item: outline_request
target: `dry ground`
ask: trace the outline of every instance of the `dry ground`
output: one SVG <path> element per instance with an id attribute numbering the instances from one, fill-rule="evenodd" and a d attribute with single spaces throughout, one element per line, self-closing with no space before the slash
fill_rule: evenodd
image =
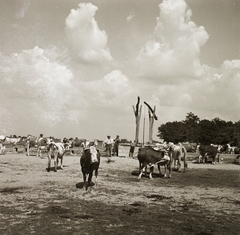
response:
<path id="1" fill-rule="evenodd" d="M 82 178 L 79 162 L 79 156 L 65 156 L 63 170 L 46 172 L 47 160 L 46 155 L 42 158 L 34 156 L 27 157 L 24 153 L 8 153 L 0 156 L 0 194 L 1 198 L 0 215 L 0 234 L 6 235 L 29 234 L 72 234 L 115 234 L 149 234 L 166 234 L 221 235 L 227 234 L 240 235 L 240 165 L 234 164 L 195 164 L 188 161 L 188 170 L 184 173 L 173 172 L 172 179 L 164 179 L 155 174 L 153 181 L 146 177 L 138 181 L 138 160 L 114 157 L 114 162 L 107 163 L 106 158 L 102 157 L 99 171 L 98 184 L 93 186 L 88 192 L 83 189 Z"/>

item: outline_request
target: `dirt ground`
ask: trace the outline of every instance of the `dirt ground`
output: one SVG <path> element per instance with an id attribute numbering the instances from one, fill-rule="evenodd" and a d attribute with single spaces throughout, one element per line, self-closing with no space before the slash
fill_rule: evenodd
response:
<path id="1" fill-rule="evenodd" d="M 64 170 L 46 172 L 47 162 L 46 154 L 42 158 L 34 156 L 27 157 L 24 153 L 8 153 L 0 156 L 0 194 L 1 198 L 0 215 L 0 234 L 6 235 L 29 234 L 59 234 L 88 234 L 92 235 L 107 234 L 131 234 L 160 234 L 227 235 L 240 235 L 240 165 L 231 163 L 225 164 L 198 164 L 188 161 L 188 168 L 185 173 L 174 171 L 171 179 L 160 178 L 156 169 L 152 180 L 145 176 L 138 180 L 138 161 L 133 159 L 113 157 L 113 162 L 107 163 L 106 158 L 102 157 L 99 171 L 98 184 L 93 186 L 87 191 L 83 189 L 82 176 L 79 162 L 80 156 L 64 156 Z"/>

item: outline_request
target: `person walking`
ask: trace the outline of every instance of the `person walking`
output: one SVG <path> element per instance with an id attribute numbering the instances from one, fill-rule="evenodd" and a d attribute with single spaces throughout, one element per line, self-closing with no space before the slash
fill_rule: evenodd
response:
<path id="1" fill-rule="evenodd" d="M 119 150 L 120 140 L 119 135 L 117 135 L 114 141 L 114 145 L 113 152 L 114 155 L 118 156 L 119 152 Z"/>
<path id="2" fill-rule="evenodd" d="M 130 147 L 129 154 L 129 158 L 135 158 L 133 156 L 136 144 L 135 145 L 135 140 L 134 142 L 130 141 Z"/>
<path id="3" fill-rule="evenodd" d="M 104 143 L 105 143 L 108 160 L 108 164 L 110 161 L 110 159 L 112 155 L 112 150 L 113 138 L 112 140 L 111 136 L 107 136 L 107 138 Z"/>

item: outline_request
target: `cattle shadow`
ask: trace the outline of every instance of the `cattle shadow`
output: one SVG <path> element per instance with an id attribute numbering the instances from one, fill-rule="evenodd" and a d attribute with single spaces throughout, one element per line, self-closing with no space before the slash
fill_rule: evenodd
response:
<path id="1" fill-rule="evenodd" d="M 152 177 L 155 178 L 163 178 L 164 176 L 164 174 L 161 174 L 161 175 L 157 172 L 153 172 Z M 131 172 L 132 177 L 133 176 L 137 176 L 138 177 L 140 173 L 139 172 L 138 170 L 135 170 Z M 151 172 L 147 171 L 146 173 L 143 173 L 141 178 L 149 178 L 149 173 Z"/>
<path id="2" fill-rule="evenodd" d="M 63 169 L 60 167 L 62 166 L 58 166 L 57 169 L 58 170 L 64 170 L 64 168 L 68 167 L 64 165 L 63 168 Z M 54 167 L 50 167 L 49 171 L 55 171 L 55 167 L 53 166 Z M 48 170 L 48 168 L 44 168 L 46 169 L 47 172 Z"/>
<path id="3" fill-rule="evenodd" d="M 84 187 L 84 182 L 80 182 L 76 184 L 76 188 L 83 189 Z M 91 182 L 90 185 L 90 187 L 95 185 L 95 183 Z"/>

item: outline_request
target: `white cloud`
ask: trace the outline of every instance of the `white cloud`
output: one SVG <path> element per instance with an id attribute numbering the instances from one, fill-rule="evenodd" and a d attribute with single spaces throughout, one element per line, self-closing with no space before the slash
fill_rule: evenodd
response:
<path id="1" fill-rule="evenodd" d="M 203 74 L 203 69 L 200 63 L 199 57 L 200 55 L 200 47 L 205 44 L 209 36 L 203 26 L 197 27 L 190 19 L 192 14 L 184 0 L 172 1 L 174 0 L 164 0 L 159 6 L 160 10 L 160 14 L 157 18 L 157 23 L 153 35 L 153 39 L 149 40 L 141 50 L 137 58 L 138 62 L 140 63 L 142 76 L 157 79 L 164 79 L 167 83 L 166 78 L 174 78 L 174 83 L 177 79 L 181 78 L 197 77 Z"/>
<path id="2" fill-rule="evenodd" d="M 74 75 L 64 66 L 59 64 L 55 61 L 50 60 L 53 59 L 45 55 L 49 54 L 44 50 L 38 47 L 36 47 L 31 50 L 25 50 L 18 54 L 16 53 L 11 56 L 5 56 L 1 54 L 1 59 L 0 68 L 2 80 L 0 81 L 1 87 L 4 87 L 1 92 L 1 103 L 0 107 L 1 111 L 11 109 L 11 115 L 8 119 L 14 122 L 17 120 L 24 123 L 28 120 L 37 121 L 36 125 L 43 125 L 52 121 L 51 126 L 63 120 L 66 112 L 66 105 L 69 101 L 70 97 L 70 92 L 72 87 L 71 83 Z M 5 123 L 1 123 L 2 126 Z"/>
<path id="3" fill-rule="evenodd" d="M 85 82 L 81 82 L 81 86 L 84 93 L 85 94 L 90 94 L 92 95 L 88 95 L 88 102 L 97 106 L 99 106 L 105 109 L 105 108 L 109 108 L 109 107 L 114 109 L 119 107 L 126 103 L 127 99 L 133 94 L 131 93 L 135 93 L 134 89 L 131 84 L 128 77 L 125 76 L 122 72 L 118 70 L 114 70 L 105 76 L 101 79 L 96 81 Z"/>
<path id="4" fill-rule="evenodd" d="M 99 29 L 98 24 L 94 17 L 96 12 L 98 8 L 90 3 L 80 3 L 77 10 L 73 9 L 65 21 L 65 25 L 66 25 L 65 29 L 66 35 L 71 47 L 73 52 L 75 53 L 77 57 L 86 62 L 91 63 L 101 63 L 104 61 L 110 61 L 113 59 L 107 46 L 107 42 L 108 38 L 106 32 Z"/>
<path id="5" fill-rule="evenodd" d="M 135 16 L 132 11 L 126 19 L 129 23 Z"/>
<path id="6" fill-rule="evenodd" d="M 32 3 L 28 0 L 25 0 L 21 1 L 15 1 L 16 7 L 17 7 L 17 11 L 18 11 L 15 16 L 16 19 L 23 18 L 24 18 L 25 15 L 31 4 Z"/>

